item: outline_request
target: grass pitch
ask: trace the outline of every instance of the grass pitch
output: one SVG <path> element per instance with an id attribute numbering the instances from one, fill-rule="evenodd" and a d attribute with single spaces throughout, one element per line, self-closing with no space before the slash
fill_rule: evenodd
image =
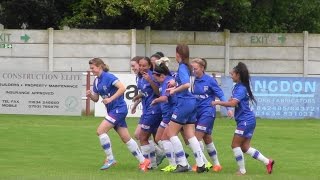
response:
<path id="1" fill-rule="evenodd" d="M 247 155 L 245 155 L 247 174 L 241 178 L 235 175 L 237 168 L 230 145 L 235 127 L 235 122 L 226 118 L 216 118 L 213 136 L 218 152 L 220 162 L 223 167 L 222 172 L 218 173 L 211 172 L 199 174 L 192 172 L 178 174 L 161 172 L 160 168 L 168 164 L 166 159 L 159 169 L 143 173 L 138 170 L 138 162 L 129 152 L 116 133 L 112 131 L 109 135 L 111 139 L 114 154 L 118 164 L 110 169 L 103 171 L 99 170 L 105 157 L 96 134 L 96 128 L 103 118 L 85 117 L 47 116 L 15 115 L 0 115 L 0 179 L 8 180 L 15 179 L 33 179 L 37 180 L 50 179 L 81 180 L 112 179 L 116 180 L 121 179 L 195 179 L 199 180 L 204 179 L 279 179 L 283 180 L 290 179 L 320 179 L 320 157 L 319 153 L 320 147 L 320 120 L 266 120 L 258 119 L 252 145 L 267 157 L 271 157 L 276 161 L 273 174 L 268 175 L 263 164 Z M 132 135 L 137 123 L 137 118 L 128 118 L 127 122 Z M 189 157 L 189 164 L 195 164 L 194 157 Z M 187 153 L 192 154 L 189 148 L 185 147 Z"/>

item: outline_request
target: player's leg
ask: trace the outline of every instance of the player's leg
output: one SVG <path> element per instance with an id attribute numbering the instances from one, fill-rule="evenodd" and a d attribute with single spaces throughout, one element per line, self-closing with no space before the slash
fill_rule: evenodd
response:
<path id="1" fill-rule="evenodd" d="M 267 173 L 270 174 L 272 173 L 274 162 L 275 164 L 275 161 L 271 159 L 266 158 L 263 154 L 256 149 L 252 147 L 251 146 L 250 144 L 252 136 L 254 131 L 255 125 L 250 128 L 250 125 L 248 125 L 248 128 L 246 132 L 247 136 L 246 136 L 247 138 L 243 143 L 241 147 L 242 151 L 249 155 L 255 159 L 256 159 L 262 162 L 266 165 Z"/>
<path id="2" fill-rule="evenodd" d="M 212 135 L 213 127 L 215 119 L 214 117 L 215 115 L 215 111 L 213 108 L 209 108 L 201 114 L 201 118 L 199 118 L 199 122 L 196 128 L 196 133 L 199 132 L 203 132 L 203 140 L 205 143 L 208 154 L 210 158 L 211 158 L 214 165 L 212 168 L 214 172 L 218 172 L 222 170 L 222 166 L 221 166 L 219 161 L 218 156 L 217 150 L 213 142 L 211 135 Z M 208 167 L 208 165 L 205 166 Z"/>
<path id="3" fill-rule="evenodd" d="M 200 146 L 203 152 L 204 152 L 204 145 L 202 141 L 203 139 L 205 142 L 205 144 L 210 146 L 208 153 L 211 158 L 215 157 L 215 161 L 217 161 L 216 151 L 215 147 L 213 150 L 212 148 L 212 144 L 214 148 L 211 137 L 213 126 L 213 120 L 214 122 L 213 115 L 212 115 L 214 112 L 213 108 L 208 108 L 204 110 L 197 114 L 197 120 L 195 128 L 195 134 L 198 140 L 199 140 Z M 206 165 L 207 166 L 205 166 L 208 170 L 212 168 L 212 164 L 204 157 L 204 161 Z"/>
<path id="4" fill-rule="evenodd" d="M 133 139 L 131 137 L 127 128 L 128 127 L 117 127 L 116 130 L 119 135 L 121 139 L 127 146 L 127 147 L 132 154 L 132 155 L 136 157 L 136 158 L 139 162 L 139 168 L 144 171 L 147 171 L 148 167 L 150 163 L 150 160 L 145 158 L 142 154 L 142 153 L 139 148 L 137 142 Z"/>
<path id="5" fill-rule="evenodd" d="M 156 156 L 155 151 L 155 146 L 152 144 L 150 144 L 149 139 L 151 136 L 151 135 L 156 133 L 157 129 L 158 128 L 161 121 L 161 114 L 147 114 L 149 115 L 144 115 L 144 116 L 141 122 L 141 129 L 139 138 L 140 140 L 141 150 L 143 154 L 145 157 L 150 159 L 151 161 L 151 166 L 150 164 L 149 168 L 157 168 Z"/>
<path id="6" fill-rule="evenodd" d="M 168 124 L 168 129 L 167 133 L 170 138 L 170 142 L 172 143 L 177 165 L 177 169 L 173 172 L 187 172 L 188 170 L 188 164 L 183 147 L 181 142 L 179 138 L 178 139 L 178 134 L 180 130 L 182 127 L 182 125 L 177 123 L 178 122 L 170 121 L 169 126 Z"/>
<path id="7" fill-rule="evenodd" d="M 234 154 L 234 156 L 238 165 L 239 169 L 237 173 L 239 175 L 244 175 L 246 173 L 245 164 L 243 153 L 241 149 L 241 147 L 244 141 L 245 141 L 245 137 L 243 137 L 235 133 L 233 137 L 232 144 L 231 146 Z M 239 130 L 238 128 L 236 131 Z"/>
<path id="8" fill-rule="evenodd" d="M 205 137 L 204 135 L 203 140 L 205 144 L 209 157 L 212 159 L 213 163 L 214 164 L 212 168 L 214 172 L 218 172 L 222 170 L 222 166 L 220 164 L 218 157 L 218 152 L 214 144 L 211 134 L 205 134 Z"/>
<path id="9" fill-rule="evenodd" d="M 176 107 L 175 108 L 173 112 L 171 120 L 168 127 L 169 128 L 168 133 L 169 138 L 170 136 L 170 140 L 173 145 L 176 156 L 177 163 L 177 167 L 175 171 L 173 172 L 185 172 L 189 171 L 189 167 L 185 154 L 182 144 L 179 138 L 178 139 L 178 134 L 183 126 L 184 130 L 184 134 L 188 141 L 191 147 L 194 152 L 197 151 L 198 154 L 198 150 L 202 152 L 198 141 L 194 135 L 195 111 L 196 100 L 194 99 L 182 98 L 178 98 Z M 191 125 L 185 125 L 188 123 L 193 124 Z M 198 159 L 202 158 L 201 159 L 203 162 L 202 157 L 198 157 Z M 199 147 L 199 149 L 194 149 L 196 148 L 194 147 Z M 188 104 L 188 106 L 185 105 Z M 197 156 L 197 154 L 194 155 Z"/>
<path id="10" fill-rule="evenodd" d="M 189 146 L 190 148 L 188 140 L 185 135 L 184 133 L 183 126 L 180 131 L 181 136 L 186 146 L 187 144 L 188 148 Z M 186 151 L 185 154 L 185 155 L 188 160 L 189 155 Z"/>
<path id="11" fill-rule="evenodd" d="M 140 118 L 134 133 L 134 138 L 137 140 L 139 140 L 139 136 L 141 129 L 141 123 L 143 119 L 144 115 L 142 114 Z"/>
<path id="12" fill-rule="evenodd" d="M 113 119 L 112 117 L 108 116 L 100 123 L 100 124 L 97 129 L 97 134 L 99 138 L 101 146 L 102 146 L 106 155 L 106 159 L 104 164 L 100 169 L 102 170 L 107 169 L 116 163 L 115 159 L 114 158 L 112 150 L 111 141 L 107 133 L 108 131 L 114 127 L 114 123 L 113 125 L 108 119 Z"/>
<path id="13" fill-rule="evenodd" d="M 139 136 L 140 145 L 142 153 L 144 157 L 151 160 L 152 157 L 155 156 L 155 151 L 154 146 L 150 144 L 148 140 L 151 135 L 152 134 L 141 127 L 141 130 Z M 150 169 L 152 165 L 151 164 L 147 167 Z"/>
<path id="14" fill-rule="evenodd" d="M 207 169 L 205 167 L 205 161 L 207 161 L 202 150 L 201 149 L 200 144 L 197 138 L 196 137 L 194 132 L 195 126 L 194 124 L 187 124 L 183 126 L 185 135 L 188 140 L 190 148 L 191 148 L 195 157 L 197 166 L 196 169 L 196 171 L 200 173 L 201 172 L 207 171 Z"/>
<path id="15" fill-rule="evenodd" d="M 162 169 L 161 170 L 165 172 L 171 172 L 175 170 L 176 168 L 176 162 L 175 153 L 173 147 L 173 146 L 168 135 L 168 126 L 166 125 L 162 134 L 161 139 L 163 146 L 165 154 L 169 162 L 169 165 Z"/>
<path id="16" fill-rule="evenodd" d="M 168 125 L 166 124 L 162 121 L 160 124 L 160 125 L 157 129 L 157 130 L 154 140 L 155 138 L 155 142 L 156 146 L 155 144 L 156 154 L 156 161 L 158 167 L 162 162 L 166 156 L 164 150 L 163 143 L 161 139 L 162 136 L 164 132 L 165 128 Z"/>
<path id="17" fill-rule="evenodd" d="M 139 140 L 139 135 L 141 130 L 141 126 L 142 125 L 138 124 L 135 130 L 134 135 L 134 136 L 136 140 Z"/>
<path id="18" fill-rule="evenodd" d="M 202 141 L 205 135 L 205 133 L 204 132 L 199 130 L 196 128 L 195 135 L 197 139 L 199 142 L 200 147 L 203 153 L 204 154 L 204 145 Z M 212 168 L 212 164 L 209 162 L 205 156 L 206 155 L 203 155 L 203 160 L 205 164 L 206 169 L 208 170 Z M 197 165 L 194 165 L 192 168 L 193 171 L 196 171 L 197 167 Z M 197 127 L 197 125 L 195 126 Z"/>

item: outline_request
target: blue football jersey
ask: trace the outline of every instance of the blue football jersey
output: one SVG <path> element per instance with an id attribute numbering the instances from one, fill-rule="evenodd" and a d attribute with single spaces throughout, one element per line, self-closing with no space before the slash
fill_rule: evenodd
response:
<path id="1" fill-rule="evenodd" d="M 177 82 L 177 87 L 178 87 L 184 84 L 189 83 L 190 83 L 190 73 L 189 69 L 186 64 L 182 63 L 179 63 L 178 71 L 175 78 L 176 84 Z M 179 98 L 194 98 L 194 97 L 188 89 L 186 89 L 180 92 L 177 92 L 176 95 Z"/>
<path id="2" fill-rule="evenodd" d="M 159 89 L 161 97 L 162 96 L 167 96 L 168 98 L 168 102 L 166 102 L 160 103 L 161 107 L 162 114 L 163 113 L 164 113 L 172 111 L 176 104 L 176 97 L 175 95 L 171 96 L 169 94 L 166 90 L 167 88 L 168 82 L 174 78 L 171 76 L 166 76 L 165 80 L 164 81 L 161 85 Z"/>
<path id="3" fill-rule="evenodd" d="M 247 90 L 245 86 L 241 83 L 237 83 L 234 87 L 232 93 L 232 98 L 237 100 L 238 102 L 237 106 L 235 107 L 235 111 L 234 115 L 235 119 L 237 122 L 241 121 L 245 121 L 250 122 L 250 121 L 254 122 L 255 120 L 255 116 L 251 108 L 250 107 L 249 95 Z"/>
<path id="4" fill-rule="evenodd" d="M 197 100 L 197 111 L 202 111 L 200 110 L 208 107 L 212 107 L 211 102 L 215 100 L 216 96 L 217 97 L 222 101 L 227 101 L 226 97 L 225 97 L 223 92 L 219 86 L 216 80 L 212 77 L 206 74 L 203 75 L 203 76 L 199 78 L 195 78 L 195 80 L 193 86 L 193 93 Z"/>
<path id="5" fill-rule="evenodd" d="M 142 100 L 143 114 L 154 114 L 161 113 L 161 109 L 159 104 L 158 104 L 151 106 L 151 102 L 156 98 L 159 97 L 159 96 L 155 94 L 149 82 L 146 80 L 145 80 L 142 76 L 138 78 L 137 85 L 140 94 L 141 92 L 142 96 Z M 159 86 L 159 84 L 155 81 L 151 71 L 149 69 L 148 73 L 153 82 Z"/>
<path id="6" fill-rule="evenodd" d="M 98 77 L 95 78 L 93 85 L 93 92 L 100 95 L 103 99 L 106 98 L 108 98 L 114 95 L 118 89 L 115 85 L 119 80 L 117 77 L 112 74 L 108 72 L 102 72 L 102 74 Z M 124 99 L 124 95 L 121 95 L 110 103 L 105 105 L 107 109 L 107 112 L 110 112 L 112 110 L 116 110 L 116 113 L 126 113 L 128 112 L 126 103 L 125 103 Z"/>

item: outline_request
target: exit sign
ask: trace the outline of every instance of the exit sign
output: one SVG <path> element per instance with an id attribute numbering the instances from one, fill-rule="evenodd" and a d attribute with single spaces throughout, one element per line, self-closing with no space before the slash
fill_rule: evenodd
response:
<path id="1" fill-rule="evenodd" d="M 0 48 L 12 48 L 12 44 L 6 43 L 0 43 Z"/>

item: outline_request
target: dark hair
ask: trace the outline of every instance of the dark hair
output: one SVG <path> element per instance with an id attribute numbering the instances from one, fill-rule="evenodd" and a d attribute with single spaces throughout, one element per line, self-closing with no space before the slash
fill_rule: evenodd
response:
<path id="1" fill-rule="evenodd" d="M 163 53 L 159 51 L 159 52 L 154 53 L 158 55 L 161 57 L 164 57 L 164 54 Z"/>
<path id="2" fill-rule="evenodd" d="M 181 58 L 182 63 L 186 64 L 189 69 L 190 73 L 191 71 L 191 69 L 189 61 L 189 49 L 188 45 L 184 44 L 178 44 L 176 47 L 176 53 L 178 53 Z"/>
<path id="3" fill-rule="evenodd" d="M 152 57 L 156 57 L 154 58 L 160 59 L 162 57 L 160 55 L 156 53 L 156 54 L 151 55 L 150 58 L 151 59 Z"/>
<path id="4" fill-rule="evenodd" d="M 142 60 L 146 60 L 147 61 L 149 66 L 150 66 L 150 69 L 152 72 L 153 68 L 151 61 L 149 57 L 143 57 L 137 61 L 139 65 L 139 62 Z M 143 75 L 139 72 L 138 75 L 140 77 Z"/>
<path id="5" fill-rule="evenodd" d="M 166 66 L 164 62 L 163 61 L 160 65 L 156 65 L 154 69 L 154 71 L 160 74 L 163 74 L 167 76 L 167 75 L 171 75 L 170 71 L 167 66 Z"/>
<path id="6" fill-rule="evenodd" d="M 255 104 L 257 104 L 257 101 L 256 101 L 254 96 L 251 90 L 250 83 L 250 75 L 247 67 L 244 63 L 240 62 L 239 61 L 238 65 L 233 68 L 234 71 L 240 75 L 240 79 L 241 83 L 245 86 L 249 94 L 249 98 L 251 102 L 252 101 Z"/>
<path id="7" fill-rule="evenodd" d="M 150 66 L 150 70 L 152 71 L 153 69 L 151 61 L 149 57 L 142 57 L 142 58 L 138 60 L 138 64 L 141 60 L 146 60 L 147 61 L 149 66 Z"/>
<path id="8" fill-rule="evenodd" d="M 131 61 L 134 61 L 138 63 L 139 60 L 143 58 L 143 56 L 136 56 L 132 58 Z"/>
<path id="9" fill-rule="evenodd" d="M 98 67 L 102 67 L 102 68 L 104 72 L 108 72 L 109 70 L 109 66 L 104 63 L 102 59 L 98 58 L 94 58 L 89 61 L 89 65 L 93 64 L 94 65 Z"/>

